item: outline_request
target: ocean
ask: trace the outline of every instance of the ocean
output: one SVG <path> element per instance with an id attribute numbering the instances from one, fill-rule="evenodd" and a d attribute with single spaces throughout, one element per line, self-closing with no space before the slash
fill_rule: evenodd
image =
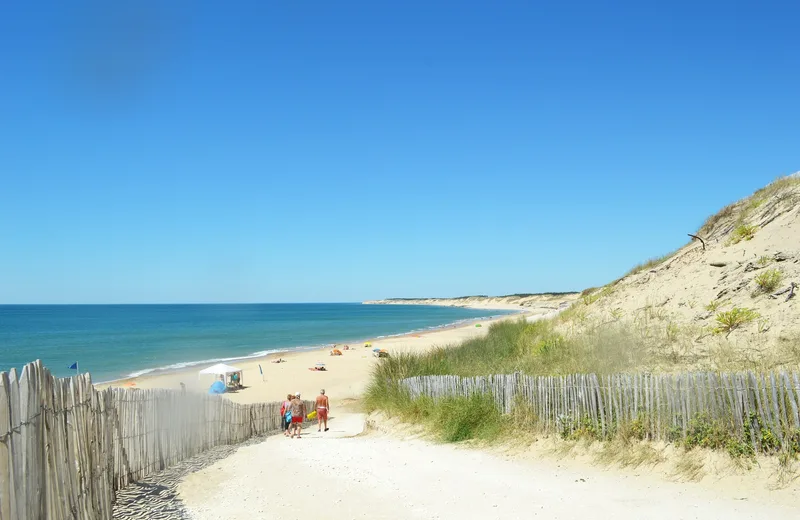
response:
<path id="1" fill-rule="evenodd" d="M 505 314 L 509 311 L 409 305 L 367 305 L 343 303 L 339 304 L 230 304 L 184 305 L 0 305 L 0 372 L 16 366 L 18 370 L 26 363 L 38 359 L 57 376 L 67 376 L 76 373 L 68 367 L 76 361 L 81 372 L 90 372 L 95 383 L 164 370 L 172 370 L 210 362 L 229 361 L 300 348 L 320 347 L 332 343 L 345 343 L 432 329 L 468 320 Z"/>

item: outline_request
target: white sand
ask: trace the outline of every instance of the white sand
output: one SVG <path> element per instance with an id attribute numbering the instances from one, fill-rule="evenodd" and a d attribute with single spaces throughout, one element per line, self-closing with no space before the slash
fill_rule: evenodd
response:
<path id="1" fill-rule="evenodd" d="M 579 468 L 563 466 L 556 460 L 529 462 L 506 460 L 484 452 L 381 434 L 347 437 L 361 431 L 361 416 L 344 414 L 331 421 L 332 430 L 326 434 L 312 433 L 297 441 L 274 436 L 261 444 L 245 447 L 227 459 L 190 476 L 180 485 L 179 492 L 194 519 L 244 518 L 289 520 L 314 517 L 333 520 L 374 519 L 616 519 L 786 519 L 799 517 L 798 509 L 771 502 L 768 493 L 739 498 L 723 491 L 709 491 L 692 484 L 673 483 L 644 476 L 605 471 L 593 467 Z"/>
<path id="2" fill-rule="evenodd" d="M 363 343 L 351 346 L 353 350 L 343 350 L 343 356 L 330 356 L 330 348 L 274 354 L 261 358 L 228 362 L 243 370 L 243 383 L 247 388 L 226 397 L 236 402 L 249 403 L 280 400 L 286 397 L 286 393 L 299 391 L 306 396 L 316 395 L 321 388 L 325 388 L 334 405 L 345 400 L 359 398 L 368 384 L 371 369 L 377 361 L 372 352 L 372 348 L 385 348 L 392 354 L 408 351 L 422 351 L 433 347 L 450 345 L 485 334 L 492 322 L 508 319 L 519 319 L 519 315 L 509 315 L 498 318 L 479 320 L 475 323 L 422 333 L 375 340 L 370 348 L 365 348 Z M 208 364 L 153 376 L 147 375 L 115 382 L 109 385 L 130 388 L 165 388 L 178 389 L 182 381 L 190 391 L 206 391 L 213 382 L 213 376 L 198 376 L 198 372 Z M 326 364 L 327 372 L 315 372 L 307 370 L 320 362 Z M 287 362 L 278 364 L 270 362 L 280 357 Z M 264 373 L 263 378 L 259 371 L 259 363 Z"/>

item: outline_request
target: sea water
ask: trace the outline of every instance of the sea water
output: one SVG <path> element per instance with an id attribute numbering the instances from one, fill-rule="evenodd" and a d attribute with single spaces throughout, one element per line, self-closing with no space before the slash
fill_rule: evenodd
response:
<path id="1" fill-rule="evenodd" d="M 98 382 L 220 361 L 231 361 L 285 350 L 367 340 L 416 331 L 428 330 L 464 321 L 509 313 L 505 311 L 410 305 L 367 305 L 342 303 L 338 304 L 114 305 L 0 305 L 0 372 L 15 367 L 19 369 L 26 363 L 38 359 L 58 377 L 74 374 L 68 367 L 77 361 L 80 372 L 91 372 L 94 381 Z"/>

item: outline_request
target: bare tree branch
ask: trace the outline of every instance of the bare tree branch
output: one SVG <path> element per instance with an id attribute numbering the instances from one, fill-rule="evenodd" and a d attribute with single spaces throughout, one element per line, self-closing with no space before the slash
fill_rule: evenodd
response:
<path id="1" fill-rule="evenodd" d="M 702 244 L 704 252 L 706 248 L 705 241 L 700 237 L 692 234 L 688 234 L 688 236 L 692 237 L 694 239 L 700 240 L 700 241 Z"/>

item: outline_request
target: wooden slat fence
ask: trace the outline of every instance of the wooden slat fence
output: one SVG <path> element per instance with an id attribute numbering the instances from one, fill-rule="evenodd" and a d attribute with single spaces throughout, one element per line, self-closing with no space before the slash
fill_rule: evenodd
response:
<path id="1" fill-rule="evenodd" d="M 734 436 L 749 442 L 756 451 L 795 448 L 800 439 L 800 374 L 792 370 L 770 373 L 743 372 L 739 373 L 700 372 L 673 374 L 620 374 L 600 376 L 592 374 L 577 374 L 562 376 L 529 376 L 516 374 L 472 377 L 444 376 L 424 376 L 405 379 L 399 382 L 414 399 L 424 396 L 437 400 L 446 397 L 468 397 L 478 394 L 490 394 L 500 411 L 507 414 L 522 406 L 532 416 L 536 429 L 568 436 L 580 428 L 589 429 L 599 438 L 609 438 L 617 434 L 621 428 L 635 428 L 641 438 L 671 441 L 684 440 L 700 422 L 717 425 Z"/>
<path id="2" fill-rule="evenodd" d="M 19 379 L 15 369 L 0 374 L 0 520 L 110 519 L 115 492 L 131 482 L 198 454 L 215 446 L 242 442 L 254 436 L 275 432 L 281 430 L 280 403 L 236 404 L 223 397 L 156 389 L 145 390 L 110 388 L 99 391 L 93 387 L 88 374 L 62 379 L 53 377 L 39 360 L 25 366 Z M 309 410 L 313 409 L 311 402 L 305 401 Z"/>

